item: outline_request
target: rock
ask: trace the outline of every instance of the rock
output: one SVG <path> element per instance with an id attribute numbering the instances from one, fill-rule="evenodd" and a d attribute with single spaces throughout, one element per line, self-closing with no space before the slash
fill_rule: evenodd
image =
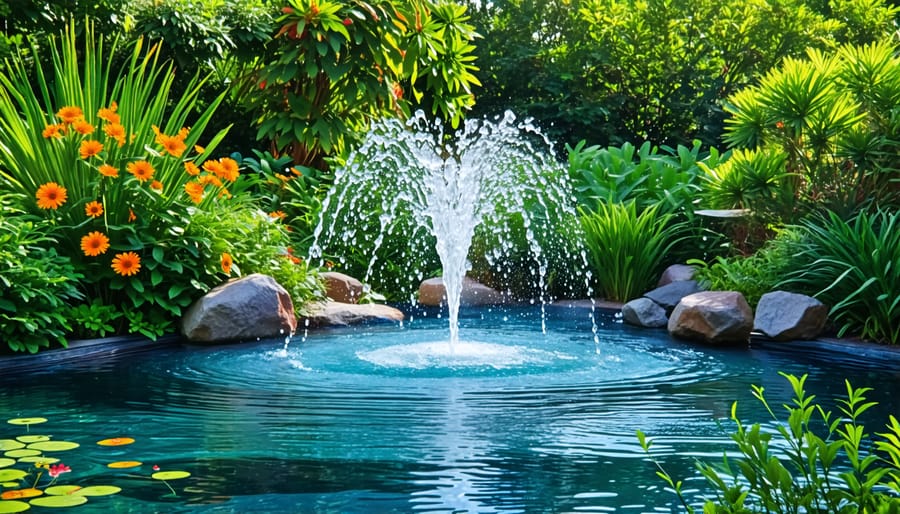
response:
<path id="1" fill-rule="evenodd" d="M 502 304 L 506 301 L 503 294 L 470 278 L 465 277 L 461 289 L 460 306 L 472 306 Z M 439 306 L 445 302 L 445 288 L 441 277 L 424 280 L 420 285 L 418 303 L 427 306 Z"/>
<path id="2" fill-rule="evenodd" d="M 657 287 L 661 287 L 674 282 L 693 280 L 695 269 L 693 266 L 682 264 L 673 264 L 665 269 L 658 282 Z"/>
<path id="3" fill-rule="evenodd" d="M 667 326 L 668 319 L 664 308 L 648 298 L 639 298 L 628 302 L 622 308 L 623 320 L 627 323 L 638 326 L 652 328 L 657 328 Z"/>
<path id="4" fill-rule="evenodd" d="M 741 293 L 726 291 L 716 291 L 714 292 L 699 292 L 684 297 L 673 310 L 668 322 L 668 331 L 673 337 L 698 341 L 710 344 L 732 344 L 747 343 L 753 326 L 753 312 Z"/>
<path id="5" fill-rule="evenodd" d="M 326 286 L 326 296 L 336 302 L 357 304 L 363 292 L 363 284 L 357 279 L 342 273 L 336 272 L 326 272 L 321 274 Z"/>
<path id="6" fill-rule="evenodd" d="M 782 341 L 801 339 L 813 339 L 821 333 L 827 320 L 828 308 L 818 300 L 809 296 L 782 291 L 775 291 L 763 295 L 758 303 L 754 323 L 754 330 L 758 331 L 775 340 Z"/>
<path id="7" fill-rule="evenodd" d="M 674 308 L 684 297 L 698 292 L 701 290 L 696 280 L 688 280 L 686 281 L 676 281 L 657 288 L 644 294 L 643 296 L 653 301 L 665 309 L 666 313 L 671 313 Z"/>
<path id="8" fill-rule="evenodd" d="M 301 318 L 300 322 L 301 326 L 319 327 L 324 326 L 344 326 L 356 324 L 376 322 L 398 322 L 403 321 L 404 315 L 400 310 L 385 305 L 375 304 L 353 304 L 337 302 L 321 302 L 309 306 L 309 313 Z"/>
<path id="9" fill-rule="evenodd" d="M 211 290 L 192 305 L 182 319 L 181 325 L 183 337 L 193 342 L 221 342 L 243 340 L 255 340 L 259 338 L 284 337 L 296 329 L 296 320 L 292 302 L 288 292 L 271 277 L 260 274 L 253 274 L 248 276 L 230 281 Z"/>

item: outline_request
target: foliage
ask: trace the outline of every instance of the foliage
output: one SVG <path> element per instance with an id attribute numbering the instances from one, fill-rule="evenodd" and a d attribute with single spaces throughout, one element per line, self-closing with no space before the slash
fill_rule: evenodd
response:
<path id="1" fill-rule="evenodd" d="M 507 109 L 541 120 L 549 136 L 572 145 L 582 139 L 604 145 L 646 140 L 673 146 L 699 139 L 706 145 L 717 145 L 725 117 L 720 102 L 736 91 L 755 82 L 757 77 L 789 56 L 799 56 L 808 47 L 824 49 L 834 45 L 836 38 L 848 31 L 871 40 L 893 33 L 891 9 L 881 0 L 846 0 L 834 4 L 869 3 L 878 22 L 845 15 L 843 11 L 818 8 L 816 0 L 756 0 L 737 2 L 652 0 L 640 2 L 620 0 L 508 0 L 479 3 L 472 21 L 485 36 L 477 51 L 483 67 L 484 94 L 480 95 L 474 114 L 492 114 Z"/>
<path id="2" fill-rule="evenodd" d="M 824 303 L 831 306 L 830 317 L 840 325 L 839 336 L 850 333 L 881 342 L 895 344 L 900 343 L 900 241 L 900 212 L 882 210 L 872 214 L 860 213 L 847 222 L 833 212 L 803 221 L 799 229 L 802 236 L 790 251 L 794 254 L 794 270 L 782 284 L 812 293 Z"/>
<path id="3" fill-rule="evenodd" d="M 698 462 L 697 467 L 715 493 L 715 498 L 706 500 L 703 513 L 723 513 L 777 512 L 784 513 L 825 512 L 838 514 L 863 512 L 880 513 L 897 512 L 900 506 L 900 424 L 892 414 L 881 439 L 872 441 L 860 419 L 861 415 L 877 404 L 866 399 L 869 388 L 855 388 L 845 381 L 847 397 L 837 401 L 840 413 L 834 416 L 815 401 L 815 396 L 807 394 L 805 388 L 806 374 L 801 377 L 781 373 L 790 383 L 794 393 L 791 403 L 783 405 L 787 412 L 786 420 L 776 415 L 765 396 L 763 386 L 753 386 L 752 393 L 774 419 L 774 433 L 758 423 L 746 427 L 737 414 L 737 401 L 732 405 L 731 418 L 737 428 L 731 436 L 742 456 L 736 463 L 726 453 L 720 466 Z M 672 488 L 687 511 L 695 512 L 682 491 L 683 482 L 672 477 L 654 460 L 659 470 L 657 474 Z M 637 431 L 639 442 L 651 459 L 652 442 L 642 432 Z"/>
<path id="4" fill-rule="evenodd" d="M 70 321 L 70 331 L 69 336 L 81 339 L 96 337 L 104 337 L 117 331 L 114 324 L 124 314 L 114 306 L 104 304 L 100 299 L 96 298 L 89 303 L 81 303 L 67 307 L 64 312 L 64 318 Z"/>
<path id="5" fill-rule="evenodd" d="M 420 102 L 427 96 L 431 111 L 458 124 L 467 108 L 474 102 L 472 87 L 479 84 L 474 74 L 472 41 L 478 36 L 467 22 L 466 7 L 446 0 L 380 0 L 372 2 L 337 0 L 290 0 L 276 23 L 281 27 L 254 71 L 244 81 L 245 97 L 259 124 L 258 138 L 271 140 L 276 150 L 291 155 L 296 164 L 326 169 L 325 157 L 342 154 L 354 132 L 363 130 L 372 119 L 400 114 L 408 115 L 413 102 Z"/>
<path id="6" fill-rule="evenodd" d="M 738 255 L 728 257 L 718 256 L 710 263 L 694 259 L 686 261 L 695 267 L 695 279 L 699 281 L 705 290 L 736 291 L 741 292 L 750 305 L 754 308 L 763 294 L 776 290 L 786 274 L 795 269 L 796 265 L 793 260 L 794 242 L 799 238 L 795 231 L 784 230 L 774 239 L 767 241 L 763 247 L 751 255 L 747 256 Z"/>
<path id="7" fill-rule="evenodd" d="M 0 177 L 8 188 L 32 198 L 25 206 L 52 226 L 61 250 L 85 276 L 83 286 L 89 300 L 118 307 L 125 315 L 117 321 L 144 335 L 155 336 L 172 329 L 172 322 L 191 301 L 221 280 L 222 275 L 211 262 L 217 262 L 220 256 L 208 254 L 206 242 L 184 235 L 194 211 L 228 199 L 226 186 L 239 178 L 238 164 L 227 159 L 207 159 L 225 132 L 219 132 L 210 140 L 200 139 L 222 96 L 200 112 L 193 112 L 202 79 L 195 77 L 182 97 L 169 97 L 174 72 L 171 65 L 160 64 L 158 46 L 144 51 L 141 40 L 135 43 L 128 64 L 116 74 L 112 63 L 105 59 L 105 46 L 89 28 L 83 49 L 76 48 L 76 35 L 71 27 L 60 41 L 54 41 L 49 48 L 54 73 L 49 76 L 23 56 L 10 62 L 10 76 L 0 76 L 0 135 L 6 143 L 0 149 Z M 34 55 L 40 55 L 38 47 L 32 46 Z"/>
<path id="8" fill-rule="evenodd" d="M 900 98 L 900 64 L 894 43 L 886 40 L 864 46 L 846 46 L 831 54 L 810 50 L 807 60 L 789 58 L 763 78 L 758 86 L 750 87 L 731 96 L 726 108 L 732 116 L 727 122 L 726 140 L 732 145 L 750 148 L 754 152 L 783 152 L 787 157 L 785 169 L 795 177 L 793 187 L 801 204 L 800 213 L 824 207 L 846 215 L 868 204 L 879 206 L 896 205 L 900 167 L 895 149 L 900 142 L 900 122 L 896 103 Z"/>
<path id="9" fill-rule="evenodd" d="M 198 0 L 141 0 L 123 5 L 126 18 L 125 26 L 128 31 L 165 44 L 166 51 L 171 53 L 181 68 L 196 69 L 206 66 L 212 66 L 213 62 L 235 54 L 243 58 L 250 58 L 254 50 L 259 51 L 273 32 L 274 16 L 272 10 L 264 0 Z"/>
<path id="10" fill-rule="evenodd" d="M 599 291 L 605 299 L 616 301 L 627 301 L 637 297 L 651 288 L 657 279 L 670 249 L 676 244 L 683 228 L 682 224 L 671 222 L 672 214 L 659 214 L 659 205 L 645 208 L 639 215 L 634 200 L 624 203 L 603 203 L 598 205 L 595 211 L 581 210 L 580 219 L 584 235 L 584 242 Z"/>
<path id="11" fill-rule="evenodd" d="M 0 217 L 0 336 L 12 351 L 27 351 L 34 354 L 40 347 L 49 347 L 52 340 L 66 347 L 65 331 L 70 327 L 64 312 L 67 302 L 77 300 L 82 297 L 78 290 L 78 282 L 83 276 L 76 272 L 69 259 L 58 254 L 54 246 L 56 242 L 41 224 L 39 219 L 24 213 L 17 205 L 22 199 L 10 194 L 3 194 L 0 198 L 0 207 L 3 213 Z"/>
<path id="12" fill-rule="evenodd" d="M 659 203 L 661 211 L 669 213 L 693 212 L 696 194 L 700 192 L 704 168 L 715 168 L 724 160 L 713 147 L 703 156 L 700 141 L 695 141 L 692 149 L 682 146 L 657 148 L 646 142 L 638 148 L 628 142 L 619 147 L 586 146 L 584 140 L 574 147 L 567 147 L 569 155 L 569 172 L 574 185 L 577 204 L 590 207 L 602 202 L 625 202 L 634 199 L 639 211 Z"/>

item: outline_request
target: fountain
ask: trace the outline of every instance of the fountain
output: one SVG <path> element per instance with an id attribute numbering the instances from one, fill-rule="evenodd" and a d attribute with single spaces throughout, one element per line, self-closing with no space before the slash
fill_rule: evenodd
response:
<path id="1" fill-rule="evenodd" d="M 542 243 L 567 251 L 559 229 L 575 215 L 565 170 L 553 159 L 550 142 L 528 121 L 519 122 L 510 111 L 496 121 L 468 120 L 458 133 L 448 134 L 440 122 L 430 122 L 421 110 L 408 122 L 389 120 L 378 123 L 335 176 L 334 188 L 324 204 L 321 221 L 315 232 L 310 259 L 321 258 L 323 251 L 336 244 L 340 248 L 365 248 L 371 258 L 366 269 L 364 283 L 375 273 L 378 253 L 386 238 L 402 236 L 410 245 L 398 258 L 402 261 L 436 251 L 440 261 L 449 317 L 449 341 L 457 353 L 460 349 L 458 317 L 463 279 L 472 267 L 468 254 L 479 231 L 496 246 L 484 254 L 489 263 L 508 277 L 510 271 L 502 266 L 515 249 L 510 237 L 517 222 L 523 227 L 539 303 L 543 306 L 546 300 L 548 258 Z M 360 230 L 360 220 L 366 218 L 379 220 L 373 230 Z M 426 271 L 421 268 L 410 270 L 420 282 Z M 576 270 L 577 276 L 587 283 L 589 276 Z M 586 257 L 580 255 L 586 269 Z"/>

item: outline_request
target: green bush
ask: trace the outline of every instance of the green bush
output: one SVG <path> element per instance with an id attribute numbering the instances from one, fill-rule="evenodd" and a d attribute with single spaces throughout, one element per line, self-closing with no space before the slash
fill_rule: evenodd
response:
<path id="1" fill-rule="evenodd" d="M 803 221 L 799 228 L 801 236 L 791 251 L 794 255 L 793 266 L 795 270 L 782 282 L 783 286 L 800 290 L 813 294 L 825 304 L 831 306 L 830 318 L 840 326 L 838 335 L 859 334 L 864 338 L 891 344 L 900 344 L 900 244 L 900 211 L 879 211 L 873 214 L 860 213 L 847 222 L 832 212 Z"/>
<path id="2" fill-rule="evenodd" d="M 67 347 L 65 334 L 70 327 L 65 311 L 68 302 L 81 299 L 82 295 L 77 288 L 82 277 L 75 269 L 68 258 L 59 254 L 54 247 L 56 242 L 50 234 L 50 229 L 41 219 L 26 214 L 16 205 L 24 199 L 5 193 L 0 198 L 0 209 L 3 213 L 0 217 L 0 336 L 11 351 L 26 351 L 34 353 L 54 342 Z"/>
<path id="3" fill-rule="evenodd" d="M 900 95 L 900 58 L 896 57 L 896 46 L 890 38 L 867 46 L 846 46 L 830 54 L 809 50 L 807 60 L 788 58 L 778 67 L 771 70 L 757 85 L 738 92 L 729 98 L 726 109 L 732 116 L 727 121 L 726 140 L 730 145 L 749 148 L 748 157 L 760 152 L 786 154 L 785 171 L 794 175 L 793 183 L 799 215 L 825 208 L 847 215 L 867 206 L 896 207 L 898 199 L 897 181 L 900 177 L 900 166 L 895 149 L 900 142 L 900 123 L 895 112 Z M 766 165 L 770 159 L 761 159 Z"/>
<path id="4" fill-rule="evenodd" d="M 664 265 L 669 251 L 678 241 L 684 226 L 679 223 L 672 223 L 672 214 L 658 214 L 659 206 L 654 206 L 644 209 L 639 215 L 634 201 L 623 203 L 598 204 L 596 211 L 581 210 L 580 217 L 586 250 L 598 291 L 605 299 L 615 301 L 627 301 L 639 296 L 654 286 Z"/>
<path id="5" fill-rule="evenodd" d="M 770 240 L 754 254 L 747 256 L 738 255 L 728 257 L 718 256 L 710 263 L 699 260 L 688 260 L 687 263 L 695 266 L 695 277 L 706 290 L 735 291 L 741 292 L 750 305 L 755 307 L 763 294 L 776 290 L 788 273 L 796 269 L 793 252 L 793 242 L 798 237 L 794 231 L 782 231 L 775 239 Z"/>
<path id="6" fill-rule="evenodd" d="M 900 512 L 900 422 L 892 415 L 884 433 L 877 439 L 871 439 L 860 419 L 861 415 L 877 404 L 864 397 L 871 388 L 854 388 L 845 380 L 847 397 L 838 400 L 839 414 L 835 416 L 820 405 L 804 390 L 806 375 L 799 378 L 782 373 L 794 389 L 791 403 L 783 405 L 787 412 L 786 419 L 776 415 L 765 396 L 763 387 L 752 386 L 753 395 L 771 415 L 775 424 L 774 433 L 759 423 L 747 426 L 738 418 L 736 401 L 732 406 L 731 419 L 736 427 L 732 437 L 741 456 L 737 459 L 726 452 L 720 465 L 697 462 L 698 470 L 712 488 L 715 497 L 706 500 L 702 512 L 712 514 L 746 514 L 758 512 L 801 513 L 825 512 L 834 514 L 873 513 L 885 514 Z M 652 441 L 638 430 L 639 443 L 658 467 L 657 475 L 673 489 L 688 513 L 696 512 L 682 491 L 683 482 L 670 476 L 651 453 Z"/>

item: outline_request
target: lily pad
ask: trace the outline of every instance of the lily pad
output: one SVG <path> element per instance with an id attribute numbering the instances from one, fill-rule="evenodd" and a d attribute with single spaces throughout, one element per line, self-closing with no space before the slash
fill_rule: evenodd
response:
<path id="1" fill-rule="evenodd" d="M 73 495 L 90 496 L 104 496 L 116 494 L 121 492 L 121 488 L 116 486 L 102 485 L 98 485 L 94 486 L 90 486 L 82 488 L 72 493 Z"/>
<path id="2" fill-rule="evenodd" d="M 45 496 L 40 498 L 36 498 L 30 501 L 31 505 L 45 507 L 71 507 L 83 504 L 87 502 L 87 498 L 83 496 L 73 495 L 65 495 L 63 496 Z"/>
<path id="3" fill-rule="evenodd" d="M 50 495 L 66 495 L 71 494 L 76 491 L 83 488 L 81 486 L 73 485 L 59 485 L 55 486 L 49 487 L 44 490 L 44 493 Z"/>
<path id="4" fill-rule="evenodd" d="M 102 440 L 97 442 L 98 445 L 105 446 L 119 446 L 131 444 L 135 442 L 134 438 L 124 437 L 116 437 Z"/>
<path id="5" fill-rule="evenodd" d="M 190 476 L 190 472 L 180 471 L 164 471 L 160 472 L 152 473 L 151 478 L 158 480 L 173 480 L 186 478 Z"/>
<path id="6" fill-rule="evenodd" d="M 0 471 L 0 482 L 8 482 L 20 480 L 24 477 L 28 475 L 28 473 L 24 471 L 16 469 L 4 469 Z"/>
<path id="7" fill-rule="evenodd" d="M 46 435 L 26 435 L 22 436 L 15 437 L 20 442 L 28 444 L 38 442 L 47 441 L 51 439 L 51 437 Z"/>
<path id="8" fill-rule="evenodd" d="M 143 463 L 139 461 L 118 461 L 107 464 L 107 467 L 114 469 L 124 469 L 138 467 L 142 465 Z"/>
<path id="9" fill-rule="evenodd" d="M 0 468 L 2 468 L 10 466 L 16 463 L 16 459 L 6 458 L 0 458 Z"/>
<path id="10" fill-rule="evenodd" d="M 10 514 L 15 513 L 22 512 L 29 509 L 30 505 L 27 503 L 19 501 L 0 501 L 0 514 Z"/>
<path id="11" fill-rule="evenodd" d="M 0 495 L 0 499 L 5 500 L 30 498 L 40 496 L 44 493 L 41 490 L 33 488 L 27 488 L 25 489 L 21 489 L 5 491 Z"/>
<path id="12" fill-rule="evenodd" d="M 2 482 L 0 485 L 1 486 L 5 488 L 11 488 L 20 486 L 19 482 Z"/>
<path id="13" fill-rule="evenodd" d="M 28 449 L 43 451 L 65 451 L 77 448 L 81 445 L 78 443 L 66 441 L 45 441 L 41 442 L 33 443 L 27 446 Z"/>
<path id="14" fill-rule="evenodd" d="M 8 420 L 7 423 L 15 425 L 27 425 L 38 424 L 47 422 L 47 418 L 37 417 L 33 417 L 29 418 L 17 418 Z"/>
<path id="15" fill-rule="evenodd" d="M 60 461 L 60 459 L 54 457 L 50 457 L 42 455 L 36 456 L 28 456 L 17 459 L 19 463 L 42 463 L 48 465 L 56 463 Z"/>
<path id="16" fill-rule="evenodd" d="M 36 456 L 41 454 L 41 451 L 34 449 L 19 449 L 5 452 L 4 455 L 5 457 L 19 459 L 17 458 Z"/>
<path id="17" fill-rule="evenodd" d="M 0 451 L 5 451 L 19 449 L 24 448 L 25 444 L 15 440 L 9 439 L 0 439 Z"/>

